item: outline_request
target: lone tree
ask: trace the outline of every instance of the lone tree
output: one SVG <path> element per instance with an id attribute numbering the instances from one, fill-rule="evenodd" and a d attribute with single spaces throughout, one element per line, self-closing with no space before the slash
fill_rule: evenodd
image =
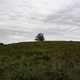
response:
<path id="1" fill-rule="evenodd" d="M 35 39 L 37 41 L 44 41 L 44 37 L 43 33 L 38 33 L 38 34 Z"/>

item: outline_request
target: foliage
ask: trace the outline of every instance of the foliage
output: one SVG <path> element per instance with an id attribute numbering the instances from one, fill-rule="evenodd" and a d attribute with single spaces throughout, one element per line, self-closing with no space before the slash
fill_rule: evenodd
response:
<path id="1" fill-rule="evenodd" d="M 80 80 L 80 42 L 65 42 L 63 41 L 59 42 L 55 41 L 53 42 L 34 42 L 20 43 L 5 45 L 0 45 L 0 80 Z"/>
<path id="2" fill-rule="evenodd" d="M 0 43 L 0 45 L 5 45 L 2 43 Z"/>
<path id="3" fill-rule="evenodd" d="M 40 33 L 36 36 L 35 40 L 40 41 L 44 41 L 44 37 L 43 33 Z"/>

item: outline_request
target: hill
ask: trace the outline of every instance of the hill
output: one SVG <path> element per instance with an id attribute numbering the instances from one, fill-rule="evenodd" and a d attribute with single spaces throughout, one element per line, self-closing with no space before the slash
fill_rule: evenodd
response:
<path id="1" fill-rule="evenodd" d="M 70 42 L 62 41 L 51 41 L 53 42 L 48 41 L 46 42 L 25 42 L 12 44 L 4 45 L 1 44 L 0 47 L 0 80 L 80 80 L 80 42 L 76 42 L 68 41 Z"/>

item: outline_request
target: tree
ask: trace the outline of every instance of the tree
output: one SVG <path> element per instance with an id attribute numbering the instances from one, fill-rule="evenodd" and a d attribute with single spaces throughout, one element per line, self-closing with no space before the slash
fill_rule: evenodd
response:
<path id="1" fill-rule="evenodd" d="M 38 33 L 38 34 L 35 39 L 37 41 L 44 41 L 44 37 L 43 33 Z"/>
<path id="2" fill-rule="evenodd" d="M 2 43 L 0 43 L 0 45 L 5 45 Z"/>

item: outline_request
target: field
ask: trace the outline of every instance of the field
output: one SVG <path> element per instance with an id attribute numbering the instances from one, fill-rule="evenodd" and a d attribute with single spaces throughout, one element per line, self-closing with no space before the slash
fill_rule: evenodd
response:
<path id="1" fill-rule="evenodd" d="M 0 80 L 80 80 L 80 42 L 64 41 L 46 41 L 48 42 L 44 41 L 46 42 L 26 42 L 11 44 L 6 45 L 0 44 Z"/>

